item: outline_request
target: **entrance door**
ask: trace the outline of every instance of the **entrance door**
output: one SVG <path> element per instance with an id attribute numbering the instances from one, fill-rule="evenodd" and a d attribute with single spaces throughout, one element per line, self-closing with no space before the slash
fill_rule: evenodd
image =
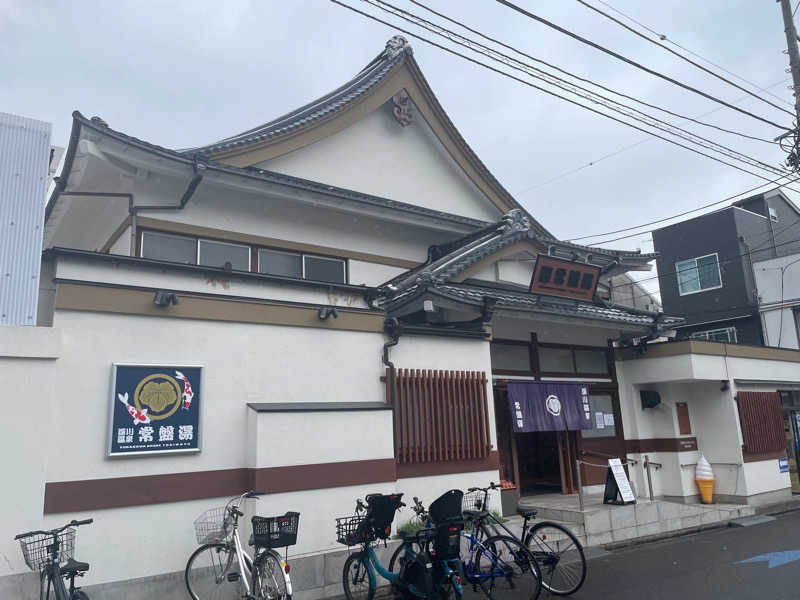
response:
<path id="1" fill-rule="evenodd" d="M 800 493 L 800 480 L 798 477 L 798 459 L 800 456 L 800 411 L 783 410 L 784 425 L 786 436 L 786 445 L 792 491 L 796 493 Z"/>
<path id="2" fill-rule="evenodd" d="M 501 467 L 501 478 L 515 482 L 520 494 L 549 493 L 563 493 L 568 494 L 577 492 L 575 465 L 578 451 L 578 432 L 572 431 L 557 432 L 551 431 L 515 433 L 511 424 L 511 416 L 507 388 L 503 385 L 495 385 L 493 389 L 495 401 L 495 418 Z"/>

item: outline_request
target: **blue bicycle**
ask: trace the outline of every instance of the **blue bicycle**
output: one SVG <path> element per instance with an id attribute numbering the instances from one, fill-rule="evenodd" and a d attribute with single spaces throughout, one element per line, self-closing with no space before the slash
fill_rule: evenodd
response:
<path id="1" fill-rule="evenodd" d="M 343 587 L 347 600 L 373 600 L 377 586 L 376 573 L 391 583 L 395 597 L 410 599 L 446 599 L 453 595 L 458 599 L 464 594 L 461 584 L 459 549 L 459 536 L 463 523 L 460 518 L 460 510 L 456 512 L 457 521 L 402 535 L 403 542 L 393 557 L 392 566 L 387 570 L 380 564 L 373 546 L 379 540 L 387 540 L 391 534 L 391 527 L 396 511 L 405 504 L 401 500 L 402 494 L 373 494 L 366 497 L 366 505 L 357 499 L 355 515 L 336 519 L 337 538 L 340 543 L 350 546 L 361 545 L 361 550 L 352 553 L 345 562 L 343 569 Z M 395 572 L 393 566 L 399 566 Z"/>
<path id="2" fill-rule="evenodd" d="M 480 524 L 481 519 L 485 517 L 486 511 L 476 511 L 467 509 L 463 511 L 464 517 L 472 521 L 472 532 L 462 531 L 460 554 L 464 579 L 472 585 L 474 591 L 481 590 L 489 599 L 505 595 L 508 591 L 517 590 L 520 596 L 535 600 L 541 594 L 542 580 L 540 569 L 534 556 L 517 538 L 509 535 L 492 535 L 485 538 L 483 528 L 475 526 L 476 521 Z M 427 512 L 419 499 L 415 497 L 412 509 L 416 514 L 417 524 L 424 527 L 419 533 L 427 532 L 435 520 L 434 503 Z M 389 564 L 390 572 L 400 559 L 401 547 L 393 555 Z M 463 494 L 458 492 L 460 502 Z"/>

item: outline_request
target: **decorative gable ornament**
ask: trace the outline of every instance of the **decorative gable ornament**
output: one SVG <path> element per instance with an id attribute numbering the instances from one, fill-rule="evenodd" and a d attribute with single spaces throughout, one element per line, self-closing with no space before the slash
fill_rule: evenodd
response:
<path id="1" fill-rule="evenodd" d="M 385 53 L 387 57 L 391 59 L 399 55 L 402 51 L 411 52 L 411 48 L 406 38 L 397 34 L 388 40 L 385 47 Z"/>
<path id="2" fill-rule="evenodd" d="M 393 114 L 395 118 L 401 126 L 405 127 L 411 124 L 413 120 L 413 114 L 414 104 L 406 90 L 402 89 L 392 97 L 393 109 Z"/>

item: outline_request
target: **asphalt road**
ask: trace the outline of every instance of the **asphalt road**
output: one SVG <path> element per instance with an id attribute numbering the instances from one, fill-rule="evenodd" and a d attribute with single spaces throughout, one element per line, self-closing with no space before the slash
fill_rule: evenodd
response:
<path id="1" fill-rule="evenodd" d="M 747 600 L 763 600 L 800 599 L 800 511 L 780 516 L 774 521 L 749 527 L 717 529 L 598 555 L 589 552 L 587 579 L 583 587 L 571 597 L 577 600 L 598 599 L 629 600 L 697 600 L 704 599 Z M 523 600 L 530 596 L 518 589 L 502 595 L 510 600 Z M 471 592 L 464 595 L 471 600 L 481 597 Z M 543 590 L 540 598 L 555 598 Z M 746 564 L 739 561 L 762 557 Z"/>

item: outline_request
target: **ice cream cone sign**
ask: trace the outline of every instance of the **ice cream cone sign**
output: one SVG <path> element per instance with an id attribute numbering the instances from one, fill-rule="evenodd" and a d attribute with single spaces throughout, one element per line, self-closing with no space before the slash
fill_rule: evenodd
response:
<path id="1" fill-rule="evenodd" d="M 713 486 L 715 479 L 710 463 L 701 455 L 697 463 L 696 468 L 695 481 L 699 489 L 702 503 L 710 504 L 712 502 L 713 490 Z"/>

